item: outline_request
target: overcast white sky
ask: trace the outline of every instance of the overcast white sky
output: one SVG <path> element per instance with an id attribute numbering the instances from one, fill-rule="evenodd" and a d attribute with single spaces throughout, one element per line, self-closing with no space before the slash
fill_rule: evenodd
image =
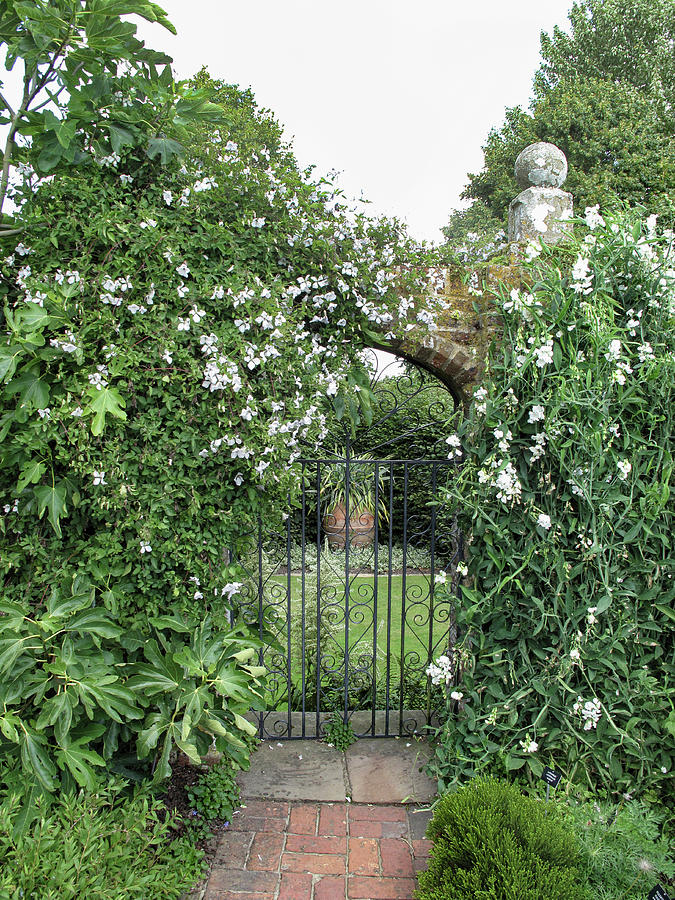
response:
<path id="1" fill-rule="evenodd" d="M 176 38 L 157 25 L 138 28 L 151 47 L 171 53 L 179 77 L 191 76 L 205 63 L 212 76 L 253 89 L 259 104 L 274 111 L 293 143 L 301 165 L 316 164 L 320 171 L 340 170 L 342 186 L 351 197 L 366 196 L 373 212 L 397 215 L 407 221 L 414 236 L 436 241 L 465 184 L 466 174 L 482 168 L 482 145 L 490 128 L 501 124 L 505 107 L 529 102 L 532 78 L 539 61 L 539 33 L 556 25 L 566 26 L 571 0 L 470 0 L 461 3 L 451 0 L 261 0 L 158 0 L 179 32 Z"/>

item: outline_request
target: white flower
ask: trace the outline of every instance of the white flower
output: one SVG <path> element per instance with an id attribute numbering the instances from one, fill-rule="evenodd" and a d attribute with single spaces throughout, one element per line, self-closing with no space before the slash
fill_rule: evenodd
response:
<path id="1" fill-rule="evenodd" d="M 237 472 L 234 477 L 234 479 L 235 485 L 240 486 L 243 484 L 244 479 L 243 475 L 239 472 Z"/>
<path id="2" fill-rule="evenodd" d="M 551 526 L 551 519 L 549 515 L 542 513 L 540 513 L 537 520 L 537 525 L 545 530 L 550 530 Z"/>
<path id="3" fill-rule="evenodd" d="M 595 614 L 597 611 L 597 607 L 593 606 L 586 609 L 588 614 L 587 619 L 588 624 L 591 625 L 595 624 L 598 620 Z"/>
<path id="4" fill-rule="evenodd" d="M 545 411 L 543 406 L 539 405 L 534 405 L 529 412 L 528 417 L 528 423 L 535 423 L 539 421 L 543 421 L 545 418 Z"/>
<path id="5" fill-rule="evenodd" d="M 649 359 L 654 359 L 654 352 L 650 342 L 646 342 L 638 347 L 638 355 L 640 362 L 644 362 Z"/>
<path id="6" fill-rule="evenodd" d="M 149 542 L 142 540 L 140 542 L 140 551 L 141 555 L 148 554 L 152 552 L 152 548 Z"/>
<path id="7" fill-rule="evenodd" d="M 71 415 L 71 416 L 76 417 L 80 417 L 82 416 L 84 411 L 83 410 L 80 406 L 77 406 L 76 408 L 72 410 Z"/>
<path id="8" fill-rule="evenodd" d="M 190 330 L 190 319 L 186 317 L 187 318 L 177 317 L 177 330 L 180 331 L 186 331 L 186 332 Z"/>
<path id="9" fill-rule="evenodd" d="M 186 262 L 182 262 L 180 266 L 176 267 L 176 271 L 181 277 L 186 278 L 190 275 L 190 270 Z"/>
<path id="10" fill-rule="evenodd" d="M 460 438 L 456 435 L 451 435 L 446 438 L 446 444 L 448 444 L 451 449 L 448 455 L 448 459 L 452 459 L 453 457 L 460 458 L 463 454 Z"/>
<path id="11" fill-rule="evenodd" d="M 463 699 L 463 692 L 454 690 L 456 691 L 451 692 L 450 696 L 452 700 L 459 702 Z"/>
<path id="12" fill-rule="evenodd" d="M 436 574 L 434 579 L 436 584 L 445 584 L 447 580 L 447 573 L 442 570 Z"/>
<path id="13" fill-rule="evenodd" d="M 459 577 L 466 577 L 468 574 L 468 567 L 463 561 L 457 564 L 456 570 Z"/>
<path id="14" fill-rule="evenodd" d="M 171 191 L 169 190 L 165 190 L 162 195 L 166 205 L 170 206 L 172 204 L 173 200 L 173 195 Z"/>
<path id="15" fill-rule="evenodd" d="M 621 341 L 617 339 L 611 341 L 607 350 L 604 355 L 607 360 L 611 361 L 615 361 L 619 359 L 621 351 Z"/>
<path id="16" fill-rule="evenodd" d="M 101 485 L 106 485 L 105 476 L 105 471 L 101 470 L 102 471 L 93 470 L 93 482 L 94 486 Z"/>
<path id="17" fill-rule="evenodd" d="M 574 662 L 580 661 L 581 656 L 580 654 L 580 650 L 577 648 L 573 648 L 572 650 L 571 648 L 569 655 L 571 660 Z"/>
<path id="18" fill-rule="evenodd" d="M 195 324 L 199 324 L 201 320 L 206 314 L 206 310 L 201 310 L 196 307 L 192 307 L 189 314 Z"/>
<path id="19" fill-rule="evenodd" d="M 169 364 L 172 364 L 173 360 L 173 358 L 171 352 L 167 349 L 163 352 L 162 356 L 162 360 Z"/>
<path id="20" fill-rule="evenodd" d="M 535 348 L 536 364 L 540 369 L 553 362 L 553 342 L 550 338 L 546 343 L 537 348 Z"/>
<path id="21" fill-rule="evenodd" d="M 599 204 L 592 207 L 586 207 L 585 212 L 585 220 L 588 227 L 592 230 L 598 227 L 604 227 L 605 223 L 603 218 L 599 213 Z"/>
<path id="22" fill-rule="evenodd" d="M 529 735 L 524 741 L 520 741 L 520 746 L 524 752 L 529 753 L 534 753 L 538 751 L 539 746 L 537 742 L 529 739 Z"/>
<path id="23" fill-rule="evenodd" d="M 632 464 L 627 460 L 617 460 L 617 466 L 620 472 L 620 478 L 625 481 L 632 469 Z"/>
<path id="24" fill-rule="evenodd" d="M 51 415 L 51 410 L 49 407 L 45 407 L 47 408 L 37 410 L 39 416 L 43 419 L 49 419 Z"/>
<path id="25" fill-rule="evenodd" d="M 221 592 L 221 596 L 226 596 L 228 600 L 237 594 L 239 594 L 244 583 L 238 582 L 227 583 L 222 589 Z"/>
<path id="26" fill-rule="evenodd" d="M 140 223 L 139 222 L 139 227 L 143 229 L 148 228 L 148 227 L 153 228 L 157 226 L 157 221 L 149 217 L 148 219 Z"/>
<path id="27" fill-rule="evenodd" d="M 101 390 L 102 388 L 107 386 L 108 382 L 103 378 L 101 373 L 97 372 L 88 375 L 88 380 L 91 385 L 96 387 L 97 390 Z"/>
<path id="28" fill-rule="evenodd" d="M 646 225 L 647 231 L 650 237 L 654 236 L 656 232 L 657 219 L 657 215 L 653 214 L 648 217 L 646 221 Z"/>
<path id="29" fill-rule="evenodd" d="M 119 178 L 122 183 L 127 184 L 131 184 L 133 181 L 133 177 L 127 174 L 120 174 Z"/>

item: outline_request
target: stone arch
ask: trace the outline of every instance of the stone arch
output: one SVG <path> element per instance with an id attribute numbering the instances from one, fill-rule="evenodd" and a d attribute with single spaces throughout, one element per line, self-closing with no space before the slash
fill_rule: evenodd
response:
<path id="1" fill-rule="evenodd" d="M 417 327 L 402 338 L 370 342 L 371 347 L 391 353 L 429 372 L 446 386 L 458 406 L 468 407 L 473 387 L 480 380 L 490 342 L 500 333 L 500 319 L 490 297 L 501 287 L 520 289 L 524 282 L 524 275 L 519 263 L 525 245 L 533 241 L 554 244 L 565 240 L 572 230 L 573 197 L 561 189 L 567 174 L 567 162 L 563 152 L 552 143 L 538 142 L 525 148 L 516 159 L 514 173 L 522 191 L 510 204 L 508 234 L 510 263 L 503 265 L 487 264 L 472 274 L 471 282 L 481 288 L 471 287 L 456 270 L 446 270 L 441 294 L 446 303 L 447 313 L 434 332 Z"/>

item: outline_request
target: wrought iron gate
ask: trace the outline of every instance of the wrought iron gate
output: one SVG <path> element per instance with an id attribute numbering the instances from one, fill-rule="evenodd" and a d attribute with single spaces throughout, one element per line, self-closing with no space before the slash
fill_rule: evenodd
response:
<path id="1" fill-rule="evenodd" d="M 456 459 L 447 459 L 447 417 L 452 411 L 452 399 L 432 376 L 412 369 L 405 375 L 390 379 L 382 372 L 373 380 L 380 415 L 368 429 L 360 429 L 354 439 L 347 431 L 333 450 L 299 460 L 302 489 L 299 508 L 289 511 L 284 534 L 269 534 L 260 526 L 254 577 L 257 592 L 248 601 L 249 619 L 256 613 L 260 634 L 272 634 L 276 642 L 261 652 L 261 662 L 268 670 L 270 711 L 258 714 L 259 735 L 264 739 L 321 737 L 327 719 L 337 711 L 359 736 L 407 735 L 433 723 L 445 709 L 445 686 L 434 686 L 425 670 L 441 654 L 452 655 L 455 638 L 456 567 L 462 553 L 461 536 L 443 501 L 443 488 L 452 477 Z M 419 459 L 396 456 L 397 445 L 412 446 L 419 449 Z"/>

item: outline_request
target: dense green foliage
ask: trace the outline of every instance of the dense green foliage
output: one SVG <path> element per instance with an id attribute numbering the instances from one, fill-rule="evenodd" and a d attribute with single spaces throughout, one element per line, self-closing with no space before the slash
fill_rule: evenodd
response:
<path id="1" fill-rule="evenodd" d="M 240 789 L 235 779 L 238 768 L 231 759 L 225 758 L 207 769 L 200 777 L 197 784 L 187 787 L 188 800 L 197 815 L 208 823 L 215 820 L 226 822 L 231 820 L 233 812 L 240 804 Z"/>
<path id="2" fill-rule="evenodd" d="M 541 801 L 523 796 L 516 786 L 490 779 L 478 779 L 454 793 L 446 794 L 437 804 L 426 834 L 434 843 L 428 870 L 419 874 L 418 900 L 466 900 L 473 897 L 483 897 L 492 900 L 581 900 L 587 896 L 578 873 L 579 852 L 573 835 L 564 825 L 561 817 L 553 807 L 545 807 Z"/>
<path id="3" fill-rule="evenodd" d="M 675 864 L 672 854 L 672 845 L 661 833 L 662 815 L 654 808 L 636 801 L 628 802 L 622 801 L 618 808 L 608 804 L 587 801 L 579 804 L 558 803 L 566 822 L 575 835 L 580 845 L 580 871 L 587 881 L 593 897 L 603 900 L 643 900 L 657 881 L 667 885 L 675 875 Z"/>
<path id="4" fill-rule="evenodd" d="M 7 126 L 0 175 L 0 212 L 7 196 L 11 196 L 12 166 L 29 166 L 40 172 L 58 173 L 89 161 L 92 153 L 118 152 L 121 147 L 136 146 L 151 159 L 160 156 L 165 160 L 182 149 L 175 138 L 187 135 L 187 126 L 206 115 L 212 120 L 217 110 L 193 91 L 183 96 L 182 88 L 174 83 L 168 64 L 172 58 L 148 48 L 136 36 L 136 24 L 124 16 L 138 16 L 150 22 L 157 22 L 176 33 L 161 7 L 149 0 L 35 0 L 29 4 L 18 0 L 5 0 L 0 6 L 0 33 L 6 70 L 21 66 L 21 89 L 15 99 L 1 82 L 0 123 Z M 19 221 L 5 222 L 5 234 L 11 234 Z"/>
<path id="5" fill-rule="evenodd" d="M 572 192 L 578 209 L 619 199 L 632 205 L 643 204 L 653 213 L 672 216 L 675 193 L 675 114 L 675 58 L 673 51 L 675 0 L 580 0 L 571 9 L 569 34 L 556 27 L 552 35 L 541 34 L 542 63 L 534 78 L 534 95 L 529 112 L 520 107 L 507 108 L 503 125 L 491 131 L 484 146 L 485 163 L 482 172 L 471 175 L 463 196 L 475 202 L 469 209 L 453 212 L 444 235 L 458 250 L 464 245 L 470 258 L 476 258 L 494 250 L 493 234 L 504 226 L 508 205 L 520 191 L 512 170 L 518 153 L 533 141 L 551 141 L 565 152 L 570 167 L 565 189 Z M 467 239 L 467 231 L 481 235 L 477 243 Z"/>
<path id="6" fill-rule="evenodd" d="M 401 284 L 409 290 L 421 285 L 412 266 L 417 251 L 394 222 L 372 222 L 347 210 L 336 193 L 298 169 L 276 123 L 257 109 L 250 95 L 211 81 L 201 72 L 195 82 L 218 101 L 240 144 L 224 129 L 195 134 L 196 145 L 182 161 L 134 145 L 89 143 L 90 157 L 47 182 L 24 164 L 14 193 L 24 231 L 0 265 L 4 339 L 0 346 L 0 551 L 4 622 L 0 666 L 13 677 L 3 684 L 2 756 L 20 756 L 29 776 L 51 791 L 61 776 L 92 788 L 96 771 L 122 752 L 150 758 L 155 777 L 166 777 L 174 745 L 196 760 L 211 744 L 235 758 L 246 752 L 241 739 L 250 728 L 241 714 L 260 705 L 258 669 L 249 665 L 258 642 L 244 623 L 232 629 L 244 576 L 228 557 L 251 541 L 259 512 L 279 518 L 298 477 L 289 465 L 299 454 L 299 443 L 323 435 L 329 407 L 354 420 L 369 414 L 368 379 L 358 352 L 370 327 L 405 327 L 391 266 L 407 265 Z M 415 314 L 414 304 L 406 299 L 403 312 Z"/>
<path id="7" fill-rule="evenodd" d="M 113 764 L 121 750 L 135 752 L 140 760 L 148 758 L 158 779 L 170 775 L 169 757 L 175 745 L 197 763 L 214 741 L 217 747 L 244 765 L 249 751 L 243 737 L 255 730 L 243 717 L 250 708 L 262 708 L 260 683 L 264 670 L 252 664 L 258 643 L 243 625 L 214 632 L 209 618 L 185 622 L 170 616 L 151 618 L 145 627 L 124 631 L 105 607 L 91 607 L 95 589 L 76 584 L 73 596 L 61 596 L 55 588 L 43 611 L 35 614 L 26 603 L 0 602 L 3 626 L 0 673 L 2 759 L 21 761 L 32 795 L 24 799 L 24 819 L 36 814 L 35 804 L 41 792 L 56 790 L 60 782 L 96 789 L 96 771 Z"/>
<path id="8" fill-rule="evenodd" d="M 340 752 L 346 751 L 357 739 L 350 720 L 344 721 L 343 715 L 339 712 L 335 711 L 326 725 L 323 734 L 323 739 Z"/>
<path id="9" fill-rule="evenodd" d="M 86 896 L 100 900 L 126 900 L 131 897 L 167 900 L 180 897 L 200 876 L 203 870 L 203 852 L 194 848 L 184 837 L 169 842 L 173 823 L 163 813 L 161 803 L 141 793 L 132 798 L 121 792 L 121 785 L 113 784 L 92 794 L 66 792 L 43 803 L 39 815 L 28 834 L 16 827 L 21 811 L 21 795 L 5 800 L 0 806 L 0 896 L 4 898 L 39 898 L 43 900 L 80 900 Z"/>
<path id="10" fill-rule="evenodd" d="M 503 318 L 503 334 L 490 353 L 485 380 L 475 393 L 471 413 L 459 430 L 465 461 L 452 491 L 466 536 L 469 576 L 457 613 L 463 639 L 458 649 L 463 671 L 463 708 L 442 728 L 435 769 L 442 786 L 487 768 L 536 776 L 553 761 L 568 778 L 612 792 L 671 796 L 675 747 L 673 601 L 675 590 L 672 544 L 675 510 L 673 487 L 673 386 L 675 382 L 675 277 L 671 234 L 657 238 L 655 221 L 618 213 L 604 217 L 590 209 L 585 219 L 590 233 L 554 250 L 548 248 L 530 264 L 531 292 L 504 289 L 496 301 Z"/>

